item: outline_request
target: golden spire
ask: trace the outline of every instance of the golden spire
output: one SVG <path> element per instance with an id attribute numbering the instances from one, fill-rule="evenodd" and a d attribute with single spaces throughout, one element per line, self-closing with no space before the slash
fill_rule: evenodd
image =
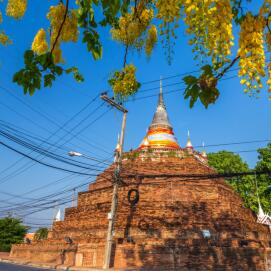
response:
<path id="1" fill-rule="evenodd" d="M 205 144 L 206 143 L 202 142 L 202 146 L 203 150 L 201 154 L 203 156 L 201 157 L 207 158 L 207 154 L 205 150 Z"/>
<path id="2" fill-rule="evenodd" d="M 191 149 L 193 149 L 193 147 L 190 137 L 190 132 L 188 129 L 187 135 L 187 139 L 186 148 Z"/>
<path id="3" fill-rule="evenodd" d="M 157 126 L 164 127 L 168 127 L 172 129 L 172 127 L 169 121 L 165 105 L 164 103 L 162 85 L 162 80 L 160 77 L 160 85 L 159 94 L 158 103 L 155 114 L 154 115 L 153 120 L 150 126 L 150 128 L 156 127 Z"/>
<path id="4" fill-rule="evenodd" d="M 139 147 L 140 149 L 147 148 L 152 148 L 173 149 L 180 149 L 180 148 L 174 135 L 172 127 L 169 121 L 167 113 L 165 104 L 164 104 L 162 84 L 162 78 L 160 78 L 160 86 L 159 91 L 158 104 L 151 125 L 150 125 L 147 133 Z"/>

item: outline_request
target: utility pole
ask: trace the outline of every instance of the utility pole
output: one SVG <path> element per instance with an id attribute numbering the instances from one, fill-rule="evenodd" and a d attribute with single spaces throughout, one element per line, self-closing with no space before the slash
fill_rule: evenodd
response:
<path id="1" fill-rule="evenodd" d="M 75 202 L 76 194 L 75 196 L 76 191 L 75 187 L 73 190 L 72 201 L 72 207 L 75 207 Z"/>
<path id="2" fill-rule="evenodd" d="M 103 100 L 123 113 L 122 127 L 121 128 L 120 139 L 119 146 L 120 144 L 119 152 L 117 155 L 116 162 L 116 166 L 113 179 L 113 190 L 111 206 L 111 210 L 108 216 L 109 223 L 108 224 L 108 229 L 105 249 L 104 268 L 104 269 L 108 269 L 110 266 L 112 250 L 113 243 L 114 227 L 115 220 L 118 202 L 118 190 L 120 182 L 120 176 L 122 156 L 123 151 L 124 135 L 126 124 L 126 119 L 128 111 L 121 105 L 117 103 L 112 99 L 111 99 L 104 93 L 100 95 L 102 100 Z"/>

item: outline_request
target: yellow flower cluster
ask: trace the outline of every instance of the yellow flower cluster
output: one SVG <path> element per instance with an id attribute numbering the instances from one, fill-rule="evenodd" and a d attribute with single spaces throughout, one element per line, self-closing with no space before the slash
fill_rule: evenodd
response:
<path id="1" fill-rule="evenodd" d="M 196 58 L 204 56 L 211 56 L 212 62 L 217 68 L 221 67 L 224 63 L 229 61 L 229 56 L 231 53 L 231 48 L 233 45 L 232 22 L 233 17 L 230 0 L 185 0 L 184 5 L 185 18 L 184 20 L 188 27 L 186 32 L 194 37 L 190 38 L 189 44 L 193 45 L 193 52 L 197 52 Z"/>
<path id="2" fill-rule="evenodd" d="M 260 16 L 265 16 L 267 17 L 269 21 L 268 23 L 270 23 L 269 15 L 271 11 L 271 0 L 265 0 L 261 8 L 260 9 Z M 271 52 L 271 35 L 269 30 L 268 30 L 265 36 L 265 39 L 268 52 Z M 271 93 L 271 60 L 269 60 L 268 69 L 268 79 L 267 83 L 268 87 L 268 92 Z M 271 96 L 269 96 L 270 101 L 271 100 Z"/>
<path id="3" fill-rule="evenodd" d="M 135 9 L 133 7 L 131 13 L 127 13 L 119 18 L 119 24 L 117 28 L 111 28 L 111 34 L 113 39 L 122 43 L 126 46 L 132 46 L 137 48 L 141 48 L 144 44 L 143 34 L 144 34 L 153 18 L 153 9 L 141 8 L 137 8 L 135 13 Z"/>
<path id="4" fill-rule="evenodd" d="M 147 56 L 150 56 L 156 43 L 157 43 L 157 29 L 155 25 L 151 25 L 149 29 L 148 30 L 146 41 L 145 48 L 145 52 Z"/>
<path id="5" fill-rule="evenodd" d="M 27 0 L 8 0 L 8 3 L 6 9 L 6 13 L 7 15 L 15 18 L 15 19 L 19 19 L 19 18 L 23 17 L 26 11 L 27 5 Z"/>
<path id="6" fill-rule="evenodd" d="M 234 44 L 233 43 L 232 23 L 233 17 L 231 5 L 229 0 L 220 0 L 214 2 L 214 7 L 209 10 L 209 14 L 210 18 L 208 26 L 208 41 L 207 46 L 208 54 L 212 54 L 212 61 L 214 65 L 222 66 L 224 63 L 229 61 L 229 57 L 231 54 L 231 48 Z"/>
<path id="7" fill-rule="evenodd" d="M 160 20 L 162 21 L 159 25 L 159 29 L 160 29 L 159 33 L 162 37 L 162 42 L 163 46 L 166 50 L 166 51 L 168 62 L 170 65 L 172 58 L 172 54 L 173 52 L 172 45 L 174 42 L 172 44 L 171 39 L 172 38 L 176 39 L 177 37 L 175 33 L 175 29 L 180 25 L 178 25 L 178 21 L 180 18 L 181 14 L 181 10 L 184 0 L 157 0 L 155 4 L 156 5 L 157 13 L 156 17 Z"/>
<path id="8" fill-rule="evenodd" d="M 241 24 L 241 29 L 239 39 L 239 45 L 238 54 L 240 58 L 239 65 L 240 69 L 238 74 L 241 79 L 240 83 L 246 85 L 244 92 L 249 94 L 250 96 L 254 94 L 259 92 L 262 87 L 261 77 L 265 77 L 265 60 L 264 45 L 263 32 L 265 24 L 265 19 L 261 16 L 255 17 L 249 13 L 248 13 L 244 19 Z"/>
<path id="9" fill-rule="evenodd" d="M 183 0 L 166 0 L 168 1 L 162 0 L 157 0 L 156 3 L 157 13 L 157 17 L 158 19 L 162 19 L 164 24 L 176 22 L 180 17 L 180 12 Z"/>
<path id="10" fill-rule="evenodd" d="M 55 64 L 59 63 L 63 63 L 64 61 L 62 55 L 62 51 L 59 45 L 57 45 L 54 49 L 52 53 L 54 62 Z"/>
<path id="11" fill-rule="evenodd" d="M 5 45 L 5 46 L 12 43 L 8 36 L 2 31 L 1 33 L 0 31 L 0 44 Z"/>
<path id="12" fill-rule="evenodd" d="M 116 71 L 113 75 L 108 81 L 112 88 L 114 93 L 114 96 L 118 99 L 116 100 L 122 101 L 126 99 L 130 96 L 136 93 L 140 86 L 141 85 L 137 82 L 135 73 L 136 71 L 136 67 L 132 64 L 128 64 L 120 71 Z"/>
<path id="13" fill-rule="evenodd" d="M 269 16 L 271 4 L 271 0 L 264 0 L 264 2 L 260 9 L 259 14 L 261 16 L 265 16 L 265 15 Z"/>
<path id="14" fill-rule="evenodd" d="M 32 50 L 39 55 L 46 53 L 48 49 L 48 44 L 46 40 L 46 31 L 44 29 L 40 29 L 37 33 L 32 43 Z"/>
<path id="15" fill-rule="evenodd" d="M 5 31 L 1 31 L 0 34 L 0 44 L 4 45 L 5 46 L 11 44 L 12 42 L 9 38 L 4 32 Z M 2 13 L 0 10 L 0 25 L 3 21 Z"/>
<path id="16" fill-rule="evenodd" d="M 53 51 L 54 61 L 56 63 L 63 62 L 62 55 L 62 53 L 60 47 L 61 42 L 77 42 L 79 33 L 78 28 L 78 23 L 77 19 L 76 12 L 75 10 L 69 10 L 67 14 L 66 19 L 61 31 L 60 36 L 59 33 L 60 29 L 63 22 L 66 11 L 66 6 L 62 3 L 61 3 L 56 6 L 51 6 L 48 13 L 47 12 L 47 17 L 50 21 L 51 33 L 51 40 L 50 38 L 51 49 L 55 42 L 58 35 L 59 35 L 59 37 L 55 47 Z"/>
<path id="17" fill-rule="evenodd" d="M 267 82 L 268 86 L 268 92 L 271 93 L 271 61 L 270 59 L 268 66 L 268 78 Z M 268 52 L 271 52 L 271 35 L 269 31 L 268 31 L 266 35 L 266 41 Z M 271 96 L 269 98 L 271 101 Z"/>

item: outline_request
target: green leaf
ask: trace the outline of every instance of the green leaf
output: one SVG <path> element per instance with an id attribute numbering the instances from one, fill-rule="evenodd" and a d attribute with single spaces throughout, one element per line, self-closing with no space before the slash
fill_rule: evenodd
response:
<path id="1" fill-rule="evenodd" d="M 117 17 L 116 17 L 121 7 L 121 1 L 119 0 L 101 0 L 103 11 L 103 15 L 106 17 L 99 23 L 103 26 L 105 26 L 108 24 L 112 26 L 114 26 L 119 23 L 118 22 Z"/>
<path id="2" fill-rule="evenodd" d="M 212 76 L 213 74 L 212 66 L 208 65 L 204 65 L 206 66 L 201 67 L 201 70 L 205 73 L 203 74 L 208 75 Z"/>
<path id="3" fill-rule="evenodd" d="M 78 68 L 76 67 L 71 67 L 65 70 L 66 74 L 68 74 L 72 73 L 74 78 L 77 82 L 82 82 L 84 81 L 84 77 L 80 74 Z"/>
<path id="4" fill-rule="evenodd" d="M 50 70 L 53 70 L 51 71 L 55 73 L 59 76 L 62 75 L 63 71 L 63 68 L 59 66 L 55 66 Z"/>
<path id="5" fill-rule="evenodd" d="M 68 74 L 78 72 L 78 68 L 76 67 L 72 67 L 67 69 L 64 71 Z"/>
<path id="6" fill-rule="evenodd" d="M 193 84 L 195 85 L 189 85 L 186 89 L 184 93 L 184 98 L 186 99 L 190 98 L 190 100 L 189 104 L 190 108 L 192 108 L 197 100 L 199 96 L 200 90 L 200 89 L 197 83 Z"/>
<path id="7" fill-rule="evenodd" d="M 50 65 L 52 60 L 51 59 L 51 53 L 47 53 L 37 56 L 36 57 L 36 61 L 42 65 L 43 67 L 48 66 Z"/>
<path id="8" fill-rule="evenodd" d="M 88 29 L 84 31 L 83 36 L 83 42 L 87 44 L 87 47 L 88 51 L 92 53 L 92 55 L 95 60 L 102 58 L 102 48 L 101 44 L 99 40 L 99 35 L 95 30 L 91 29 Z"/>
<path id="9" fill-rule="evenodd" d="M 56 79 L 55 75 L 51 74 L 48 74 L 44 76 L 44 87 L 49 87 L 47 86 L 51 87 L 52 86 L 52 82 Z"/>
<path id="10" fill-rule="evenodd" d="M 201 91 L 199 97 L 202 103 L 205 107 L 205 108 L 209 108 L 208 107 L 211 103 L 215 103 L 215 102 L 218 98 L 220 94 L 217 88 L 208 88 L 207 90 Z"/>
<path id="11" fill-rule="evenodd" d="M 183 80 L 184 81 L 186 85 L 191 85 L 196 83 L 197 82 L 197 78 L 193 76 L 187 75 L 189 76 L 184 77 Z"/>
<path id="12" fill-rule="evenodd" d="M 26 52 L 25 50 L 24 57 L 24 61 L 25 65 L 31 65 L 33 61 L 34 57 L 34 52 L 31 50 L 27 50 Z"/>
<path id="13" fill-rule="evenodd" d="M 73 74 L 74 77 L 77 82 L 83 82 L 84 81 L 84 77 L 79 73 L 77 72 Z"/>

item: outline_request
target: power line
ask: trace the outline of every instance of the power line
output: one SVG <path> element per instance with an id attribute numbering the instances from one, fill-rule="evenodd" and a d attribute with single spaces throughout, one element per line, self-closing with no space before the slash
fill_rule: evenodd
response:
<path id="1" fill-rule="evenodd" d="M 59 202 L 71 197 L 64 196 L 66 197 L 62 198 L 55 198 L 53 197 L 59 196 L 59 192 L 55 192 L 39 198 L 35 200 L 30 200 L 18 203 L 12 203 L 9 205 L 13 207 L 13 208 L 9 208 L 7 209 L 8 206 L 5 207 L 1 209 L 1 211 L 8 212 L 12 211 L 16 211 L 16 212 L 21 209 L 23 209 L 23 211 L 27 209 L 34 209 L 34 208 L 53 203 Z M 93 179 L 87 181 L 82 184 L 75 186 L 69 189 L 63 190 L 61 191 L 61 195 L 71 192 L 72 192 L 77 189 L 86 185 L 88 185 L 93 182 Z M 14 207 L 14 205 L 19 206 L 15 208 Z M 50 200 L 48 202 L 48 199 L 52 199 Z"/>
<path id="2" fill-rule="evenodd" d="M 185 179 L 180 179 L 181 181 L 186 180 L 200 180 L 213 179 L 226 178 L 241 177 L 245 176 L 266 175 L 270 175 L 271 177 L 271 170 L 253 171 L 248 171 L 229 173 L 224 173 L 194 174 L 165 174 L 161 173 L 157 174 L 147 174 L 140 172 L 136 171 L 132 173 L 128 171 L 123 170 L 123 174 L 122 178 L 133 178 L 136 176 L 138 176 L 146 178 L 153 178 L 157 177 L 161 178 L 166 177 L 170 177 L 187 178 Z M 125 173 L 127 172 L 128 174 Z"/>
<path id="3" fill-rule="evenodd" d="M 176 181 L 186 181 L 201 180 L 218 179 L 225 178 L 242 177 L 246 176 L 263 175 L 271 175 L 271 170 L 266 170 L 262 171 L 249 171 L 245 172 L 225 173 L 220 173 L 198 174 L 148 174 L 136 172 L 133 172 L 132 175 L 126 174 L 125 171 L 122 177 L 129 178 L 134 178 L 134 176 L 140 176 L 146 178 L 153 178 L 157 177 L 161 178 L 166 177 L 172 177 L 179 178 L 181 179 L 176 179 Z M 24 218 L 25 217 L 32 214 L 50 209 L 55 207 L 55 205 L 51 205 L 53 206 L 49 206 L 43 207 L 37 210 L 33 210 L 28 213 L 24 214 Z M 67 203 L 72 201 L 73 200 L 68 200 L 60 203 L 59 205 L 63 205 Z M 140 185 L 145 185 L 149 184 L 149 182 L 147 183 L 143 183 Z M 241 179 L 235 180 L 238 181 L 242 181 Z M 111 188 L 107 187 L 108 189 Z"/>
<path id="4" fill-rule="evenodd" d="M 54 205 L 39 208 L 38 210 L 33 210 L 29 213 L 23 214 L 24 217 L 28 216 L 32 214 L 47 210 L 54 208 L 55 208 L 55 204 L 52 204 Z M 65 201 L 59 202 L 58 201 L 58 206 L 59 206 L 69 203 L 73 201 L 73 199 L 70 199 Z M 80 186 L 88 185 L 90 183 L 87 183 Z M 55 202 L 58 200 L 56 199 L 54 202 Z"/>
<path id="5" fill-rule="evenodd" d="M 98 97 L 98 94 L 97 96 L 93 98 L 90 102 L 79 111 L 71 118 L 62 125 L 63 127 L 65 126 L 73 119 L 84 110 L 95 101 Z M 53 136 L 60 130 L 62 129 L 60 128 L 57 130 L 48 137 L 45 141 L 49 140 L 49 139 Z M 22 160 L 22 158 L 20 159 L 14 163 L 8 168 L 10 168 L 14 165 L 15 165 L 20 161 Z M 6 170 L 3 170 L 0 174 L 6 171 L 8 169 L 4 169 Z M 28 118 L 26 119 L 29 119 L 32 123 L 32 120 Z M 41 128 L 45 128 L 43 127 L 41 125 Z M 49 131 L 46 129 L 45 129 L 45 130 Z M 7 107 L 9 108 L 8 105 Z M 40 125 L 38 125 L 39 126 L 40 128 Z M 50 130 L 49 132 L 51 133 Z"/>
<path id="6" fill-rule="evenodd" d="M 23 172 L 29 168 L 33 166 L 32 165 L 27 167 L 26 169 L 25 166 L 27 165 L 25 165 L 19 169 L 20 171 L 17 170 L 18 173 L 15 176 L 22 173 Z M 91 105 L 89 104 L 95 101 L 93 100 L 96 100 L 98 96 L 95 97 L 95 98 L 82 109 L 76 114 L 78 114 L 84 110 L 89 105 Z M 62 127 L 60 127 L 60 129 L 56 130 L 55 133 L 51 134 L 51 136 L 49 138 L 51 137 L 68 123 L 70 121 L 68 120 L 67 122 L 62 125 Z M 10 175 L 7 176 L 3 179 L 6 180 L 11 177 L 10 176 Z M 75 135 L 69 131 L 68 131 L 65 129 L 64 129 L 66 132 L 70 132 L 68 133 Z M 18 160 L 17 162 L 13 164 L 13 165 L 17 164 Z M 97 146 L 94 147 L 98 148 Z M 61 140 L 63 138 L 62 136 Z M 72 139 L 71 137 L 70 141 Z M 66 143 L 68 141 L 67 139 Z M 78 136 L 77 134 L 76 137 Z M 89 142 L 88 143 L 90 146 Z M 14 172 L 13 175 L 14 177 Z"/>
<path id="7" fill-rule="evenodd" d="M 171 76 L 163 77 L 163 81 L 178 77 L 187 75 L 197 73 L 201 71 L 199 68 L 198 70 L 194 70 L 194 71 L 187 72 L 176 74 Z M 154 80 L 146 81 L 141 83 L 141 85 L 145 85 L 158 82 L 162 79 L 156 79 Z"/>
<path id="8" fill-rule="evenodd" d="M 85 127 L 78 132 L 77 134 L 72 134 L 75 136 L 73 137 L 78 137 L 79 133 L 81 132 L 92 125 L 94 123 L 104 116 L 107 112 L 111 110 L 112 109 L 110 109 L 106 111 L 100 115 L 93 121 Z M 27 166 L 27 164 L 23 166 L 18 170 L 20 170 L 15 176 L 24 172 L 33 166 L 34 164 Z M 9 174 L 8 176 L 7 176 L 3 179 L 1 181 L 2 183 L 11 178 Z M 65 143 L 69 141 L 67 140 L 66 140 Z M 14 174 L 13 172 L 13 176 L 14 178 Z M 44 158 L 40 159 L 43 160 L 43 159 Z M 96 158 L 95 160 L 97 160 Z M 35 161 L 34 159 L 33 161 Z"/>
<path id="9" fill-rule="evenodd" d="M 210 144 L 204 146 L 205 147 L 214 147 L 223 146 L 238 145 L 247 144 L 260 143 L 271 142 L 271 139 L 267 139 L 265 140 L 256 140 L 246 141 L 234 142 L 226 143 Z M 204 147 L 202 145 L 198 145 L 193 148 L 200 148 Z"/>
<path id="10" fill-rule="evenodd" d="M 22 132 L 17 129 L 13 127 L 12 128 L 10 124 L 4 124 L 6 123 L 0 120 L 0 128 L 1 126 L 1 125 L 4 126 L 4 130 L 2 130 L 0 129 L 0 131 L 8 133 L 10 136 L 11 130 L 13 134 L 13 137 L 16 137 L 16 139 L 20 140 L 21 138 L 26 142 L 32 145 L 33 147 L 35 144 L 35 148 L 48 152 L 49 149 L 45 149 L 40 147 L 41 145 L 46 144 L 50 146 L 48 147 L 54 147 L 54 149 L 64 150 L 65 152 L 65 159 L 67 159 L 66 157 L 68 151 L 72 150 L 71 149 L 70 147 L 64 147 L 65 142 L 61 145 L 54 144 L 47 141 L 46 142 L 47 139 L 36 137 L 32 135 L 28 134 L 31 132 L 25 133 L 27 132 Z M 97 161 L 100 162 L 104 162 L 94 157 L 95 158 L 92 158 L 90 156 L 89 160 Z M 35 142 L 32 141 L 32 139 L 41 143 L 37 146 Z M 82 162 L 75 162 L 78 163 L 88 165 L 90 165 L 89 164 Z M 72 159 L 68 159 L 69 160 L 74 162 L 74 160 Z M 22 130 L 26 131 L 25 129 Z"/>
<path id="11" fill-rule="evenodd" d="M 41 129 L 42 129 L 47 132 L 51 134 L 52 134 L 52 131 L 49 130 L 35 122 L 33 122 L 33 120 L 24 115 L 20 114 L 19 112 L 4 104 L 0 102 L 0 104 L 5 107 L 14 112 L 20 116 L 24 119 L 25 119 L 32 123 Z M 43 141 L 44 141 L 43 144 L 47 144 L 49 143 L 45 143 L 53 136 L 56 136 L 56 134 L 52 135 L 47 138 L 44 138 Z M 71 145 L 77 148 L 85 149 L 85 151 L 89 151 L 88 150 L 78 145 L 74 144 Z M 0 172 L 1 175 L 4 171 L 6 171 L 10 168 L 7 168 Z M 14 165 L 16 164 L 20 161 L 16 161 L 16 162 L 12 164 Z M 61 137 L 57 137 L 58 140 Z M 50 144 L 54 146 L 56 145 L 54 144 Z M 72 148 L 66 148 L 70 150 Z M 90 145 L 89 143 L 88 145 Z M 22 160 L 21 158 L 20 160 Z"/>
<path id="12" fill-rule="evenodd" d="M 34 108 L 23 100 L 15 95 L 13 92 L 1 85 L 0 84 L 0 88 L 1 88 L 7 92 L 7 94 L 8 94 L 15 99 L 26 106 L 27 108 L 43 117 L 45 119 L 50 123 L 52 123 L 58 128 L 50 137 L 50 138 L 54 135 L 59 131 L 62 130 L 69 134 L 73 134 L 72 132 L 64 128 L 67 124 L 88 107 L 95 101 L 96 101 L 99 96 L 99 94 L 94 97 L 91 101 L 78 112 L 63 124 L 61 125 L 60 125 L 40 111 Z M 80 138 L 81 141 L 94 148 L 96 147 L 88 142 L 88 141 L 82 138 Z M 98 109 L 97 107 L 96 111 Z"/>
<path id="13" fill-rule="evenodd" d="M 180 85 L 182 86 L 186 84 L 182 81 L 177 81 L 179 82 L 175 82 L 163 85 L 163 88 L 171 86 Z M 154 87 L 145 89 L 141 89 L 140 88 L 139 93 L 146 92 L 154 90 L 158 90 L 159 88 L 159 86 L 156 86 L 158 87 Z M 233 68 L 235 69 L 231 69 L 227 71 L 227 75 L 230 72 L 232 72 L 240 69 L 238 68 Z M 156 81 L 158 81 L 162 80 L 160 79 L 158 80 Z M 178 76 L 174 76 L 172 77 L 176 77 Z M 222 78 L 221 80 L 223 80 Z"/>
<path id="14" fill-rule="evenodd" d="M 58 179 L 53 181 L 49 183 L 38 187 L 26 192 L 20 195 L 22 195 L 22 196 L 31 194 L 38 191 L 42 190 L 49 187 L 50 186 L 54 185 L 54 186 L 59 183 L 64 181 L 65 180 L 69 179 L 73 179 L 78 175 L 74 174 L 68 174 L 67 176 L 59 178 Z M 10 198 L 8 198 L 8 200 L 13 198 L 17 198 L 17 195 L 12 195 L 12 197 Z M 62 193 L 63 189 L 62 188 L 60 192 Z M 108 161 L 112 160 L 110 159 L 111 160 L 106 160 Z"/>
<path id="15" fill-rule="evenodd" d="M 10 134 L 5 132 L 0 129 L 0 136 L 1 136 L 14 142 L 34 152 L 36 152 L 44 156 L 44 157 L 48 157 L 53 159 L 59 162 L 66 163 L 66 164 L 82 168 L 87 169 L 94 170 L 97 168 L 101 168 L 100 166 L 96 166 L 95 168 L 88 166 L 92 166 L 92 165 L 85 163 L 79 162 L 77 161 L 64 156 L 64 157 L 53 152 L 51 152 L 38 146 L 32 144 Z"/>
<path id="16" fill-rule="evenodd" d="M 157 97 L 157 94 L 152 94 L 148 95 L 140 97 L 141 96 L 137 97 L 133 97 L 127 100 L 127 102 L 132 102 L 136 101 L 150 98 L 155 97 Z M 166 95 L 172 93 L 183 91 L 187 88 L 185 86 L 184 88 L 180 88 L 167 91 L 164 91 L 163 94 Z M 238 77 L 238 76 L 234 75 L 236 76 L 232 76 L 225 78 L 221 79 L 220 81 L 224 81 L 232 79 Z"/>
<path id="17" fill-rule="evenodd" d="M 70 170 L 63 168 L 59 167 L 43 162 L 32 157 L 6 144 L 0 141 L 0 144 L 9 149 L 21 155 L 30 159 L 31 160 L 35 161 L 35 162 L 51 168 L 64 171 L 66 172 L 73 173 L 80 175 L 91 176 L 97 176 L 93 174 L 89 174 L 81 172 Z"/>
<path id="18" fill-rule="evenodd" d="M 189 72 L 180 73 L 164 77 L 163 76 L 163 81 L 183 76 L 197 73 L 202 72 L 202 69 L 196 69 L 198 70 L 194 70 Z M 162 79 L 155 79 L 153 80 L 146 81 L 141 83 L 141 85 L 145 85 L 158 82 Z M 227 73 L 230 71 L 235 71 L 240 69 L 238 68 L 232 68 L 228 70 Z M 271 52 L 268 51 L 263 52 L 267 55 Z M 268 64 L 268 62 L 267 60 L 265 64 Z M 247 58 L 249 57 L 244 57 Z"/>

